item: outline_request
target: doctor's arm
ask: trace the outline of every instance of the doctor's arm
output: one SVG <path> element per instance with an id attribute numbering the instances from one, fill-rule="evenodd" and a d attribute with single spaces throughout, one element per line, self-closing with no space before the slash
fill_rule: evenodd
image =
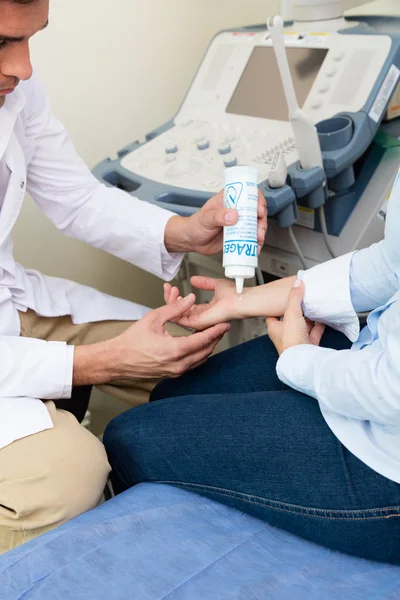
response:
<path id="1" fill-rule="evenodd" d="M 63 126 L 51 113 L 48 100 L 35 74 L 27 86 L 27 101 L 25 111 L 27 143 L 32 146 L 33 155 L 28 165 L 27 191 L 39 207 L 60 231 L 136 265 L 166 280 L 173 278 L 179 269 L 182 255 L 168 252 L 164 242 L 166 225 L 174 215 L 170 212 L 141 201 L 118 189 L 101 184 L 93 175 L 77 153 Z"/>
<path id="2" fill-rule="evenodd" d="M 100 184 L 78 155 L 62 124 L 51 113 L 48 100 L 35 74 L 30 83 L 31 96 L 28 100 L 26 132 L 35 148 L 34 154 L 28 168 L 27 190 L 41 209 L 62 232 L 134 264 L 168 281 L 175 276 L 179 268 L 183 252 L 193 251 L 208 255 L 215 254 L 222 249 L 222 226 L 237 223 L 237 212 L 223 208 L 223 194 L 218 194 L 209 200 L 198 213 L 188 218 L 180 217 L 168 211 L 140 200 L 119 189 Z M 258 237 L 260 250 L 264 241 L 267 225 L 265 200 L 260 191 L 258 213 Z"/>
<path id="3" fill-rule="evenodd" d="M 186 337 L 174 338 L 165 331 L 164 325 L 190 308 L 194 302 L 194 294 L 178 302 L 150 312 L 121 335 L 106 342 L 83 346 L 70 346 L 63 342 L 51 342 L 30 338 L 15 336 L 0 336 L 0 398 L 34 398 L 44 400 L 70 399 L 73 385 L 93 385 L 105 383 L 120 379 L 129 380 L 153 379 L 165 377 L 177 377 L 190 369 L 203 364 L 214 351 L 217 344 L 228 330 L 230 325 L 222 323 L 203 332 Z"/>
<path id="4" fill-rule="evenodd" d="M 178 318 L 193 306 L 196 297 L 192 294 L 165 307 L 151 311 L 116 338 L 95 344 L 75 347 L 73 371 L 73 385 L 95 385 L 107 383 L 117 380 L 126 380 L 159 379 L 167 377 L 174 378 L 204 363 L 214 351 L 218 343 L 229 328 L 228 324 L 222 323 L 209 328 L 205 331 L 185 337 L 173 337 L 165 330 L 165 324 Z"/>

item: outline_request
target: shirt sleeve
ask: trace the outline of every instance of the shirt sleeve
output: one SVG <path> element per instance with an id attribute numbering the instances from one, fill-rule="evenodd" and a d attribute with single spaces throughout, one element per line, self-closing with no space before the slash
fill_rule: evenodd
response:
<path id="1" fill-rule="evenodd" d="M 372 421 L 385 425 L 400 426 L 400 304 L 396 303 L 386 312 L 390 313 L 391 323 L 381 345 L 372 345 L 358 351 L 346 350 L 339 351 L 308 345 L 294 347 L 287 350 L 281 355 L 277 365 L 277 373 L 281 381 L 293 388 L 317 399 L 324 408 L 348 418 L 366 421 Z"/>
<path id="2" fill-rule="evenodd" d="M 307 271 L 299 271 L 299 278 L 304 281 L 305 287 L 304 309 L 306 316 L 313 320 L 322 322 L 343 333 L 352 341 L 356 340 L 359 334 L 359 323 L 356 313 L 374 310 L 386 304 L 399 288 L 400 262 L 400 245 L 398 241 L 400 234 L 400 171 L 398 172 L 388 203 L 384 240 L 365 249 L 351 253 L 315 267 Z"/>
<path id="3" fill-rule="evenodd" d="M 373 310 L 380 307 L 389 301 L 392 296 L 398 291 L 399 284 L 397 275 L 398 269 L 397 265 L 393 262 L 392 244 L 390 239 L 385 238 L 385 240 L 366 249 L 356 252 L 352 258 L 350 276 L 350 284 L 352 301 L 354 308 L 357 312 L 365 312 Z"/>
<path id="4" fill-rule="evenodd" d="M 304 302 L 303 306 L 305 315 L 313 321 L 323 323 L 343 333 L 353 342 L 357 340 L 360 329 L 359 320 L 353 305 L 350 287 L 350 275 L 353 253 L 351 253 L 317 266 L 307 271 L 300 271 L 298 277 L 304 281 L 305 287 Z"/>
<path id="5" fill-rule="evenodd" d="M 182 258 L 182 254 L 170 254 L 164 246 L 165 228 L 173 213 L 140 200 L 119 189 L 105 186 L 96 179 L 77 153 L 62 124 L 52 116 L 47 98 L 35 75 L 29 83 L 30 98 L 27 103 L 26 134 L 34 149 L 33 156 L 28 166 L 27 190 L 39 207 L 62 232 L 110 253 L 166 280 L 171 280 L 178 272 Z"/>
<path id="6" fill-rule="evenodd" d="M 36 339 L 8 336 L 0 336 L 0 397 L 29 397 L 44 400 L 57 400 L 71 397 L 72 387 L 74 350 L 73 346 L 68 346 L 63 342 L 48 342 Z"/>

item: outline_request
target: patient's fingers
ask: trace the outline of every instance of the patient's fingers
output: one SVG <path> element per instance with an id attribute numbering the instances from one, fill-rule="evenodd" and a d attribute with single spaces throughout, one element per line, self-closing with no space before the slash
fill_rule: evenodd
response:
<path id="1" fill-rule="evenodd" d="M 165 283 L 163 287 L 164 291 L 164 300 L 167 305 L 169 302 L 172 287 L 169 283 Z"/>
<path id="2" fill-rule="evenodd" d="M 164 286 L 164 300 L 166 304 L 170 304 L 177 301 L 179 299 L 183 299 L 180 295 L 179 289 L 175 286 L 171 286 L 169 283 L 165 283 Z"/>
<path id="3" fill-rule="evenodd" d="M 182 297 L 180 295 L 179 289 L 175 286 L 171 288 L 171 293 L 169 302 L 174 302 L 178 300 L 178 299 L 182 299 Z"/>
<path id="4" fill-rule="evenodd" d="M 191 278 L 191 282 L 192 286 L 198 289 L 206 290 L 211 291 L 215 291 L 217 283 L 217 281 L 219 280 L 208 277 L 202 276 L 194 276 Z"/>
<path id="5" fill-rule="evenodd" d="M 319 346 L 321 342 L 322 337 L 325 331 L 326 327 L 324 324 L 320 323 L 316 323 L 310 333 L 310 340 L 312 344 Z"/>

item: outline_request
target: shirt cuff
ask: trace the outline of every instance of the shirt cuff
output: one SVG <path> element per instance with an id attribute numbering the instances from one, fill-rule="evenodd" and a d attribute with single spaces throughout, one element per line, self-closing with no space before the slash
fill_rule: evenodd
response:
<path id="1" fill-rule="evenodd" d="M 71 398 L 72 393 L 73 379 L 73 374 L 74 356 L 75 346 L 66 346 L 65 376 L 64 377 L 64 385 L 62 394 L 61 399 L 67 399 Z"/>
<path id="2" fill-rule="evenodd" d="M 309 344 L 304 344 L 290 348 L 283 352 L 278 361 L 276 369 L 278 377 L 283 383 L 296 390 L 312 397 L 317 398 L 315 386 L 315 373 L 316 365 L 325 359 L 328 354 L 336 353 L 338 351 L 331 349 L 323 348 Z"/>
<path id="3" fill-rule="evenodd" d="M 353 252 L 340 257 L 306 271 L 300 271 L 297 277 L 305 283 L 304 308 L 305 316 L 313 321 L 321 322 L 346 335 L 350 341 L 354 342 L 358 339 L 360 331 L 359 320 L 352 303 L 350 287 L 350 268 Z"/>
<path id="4" fill-rule="evenodd" d="M 165 246 L 164 242 L 165 238 L 164 232 L 168 222 L 175 214 L 166 210 L 166 218 L 163 230 L 162 237 L 160 241 L 161 258 L 163 275 L 164 280 L 169 281 L 175 278 L 180 268 L 184 255 L 183 253 L 169 253 Z"/>
<path id="5" fill-rule="evenodd" d="M 70 398 L 72 389 L 73 354 L 73 347 L 63 342 L 50 342 L 28 338 L 16 338 L 15 343 L 12 337 L 9 342 L 3 338 L 0 343 L 1 350 L 7 350 L 7 361 L 3 366 L 1 381 L 1 394 L 5 397 L 26 397 L 39 398 L 43 400 L 56 400 Z"/>
<path id="6" fill-rule="evenodd" d="M 45 342 L 42 348 L 42 369 L 38 369 L 29 389 L 29 393 L 34 397 L 44 400 L 52 400 L 67 399 L 71 397 L 72 389 L 73 358 L 74 354 L 74 350 L 73 346 L 68 346 L 62 342 Z"/>

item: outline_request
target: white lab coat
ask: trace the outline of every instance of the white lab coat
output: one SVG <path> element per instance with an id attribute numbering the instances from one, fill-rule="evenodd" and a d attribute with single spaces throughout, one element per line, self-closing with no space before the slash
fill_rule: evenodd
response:
<path id="1" fill-rule="evenodd" d="M 121 190 L 106 187 L 98 182 L 78 156 L 62 125 L 51 115 L 47 98 L 35 75 L 29 82 L 21 83 L 0 111 L 0 160 L 4 161 L 10 175 L 4 198 L 0 198 L 0 449 L 16 440 L 53 426 L 48 413 L 40 399 L 57 399 L 70 397 L 72 382 L 73 348 L 61 342 L 44 342 L 40 340 L 21 338 L 18 311 L 34 310 L 40 315 L 49 317 L 71 315 L 74 324 L 112 319 L 136 320 L 148 312 L 146 308 L 62 279 L 47 277 L 34 270 L 25 270 L 14 261 L 11 234 L 27 191 L 42 210 L 61 231 L 121 258 L 167 280 L 176 276 L 182 255 L 170 255 L 164 247 L 164 229 L 172 213 L 133 198 Z"/>

